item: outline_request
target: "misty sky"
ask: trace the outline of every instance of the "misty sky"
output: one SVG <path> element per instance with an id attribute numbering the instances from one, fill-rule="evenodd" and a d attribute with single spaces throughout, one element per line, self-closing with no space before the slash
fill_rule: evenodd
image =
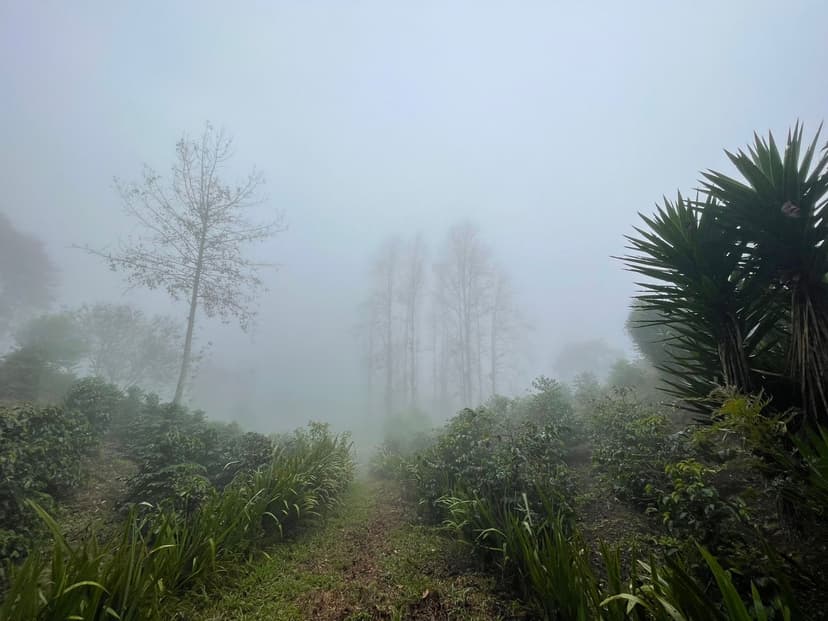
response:
<path id="1" fill-rule="evenodd" d="M 198 133 L 207 118 L 235 135 L 239 175 L 255 164 L 266 173 L 268 201 L 257 210 L 262 219 L 273 209 L 284 210 L 290 229 L 255 251 L 282 267 L 266 277 L 271 291 L 262 297 L 257 329 L 250 335 L 204 322 L 200 340 L 213 340 L 212 360 L 245 376 L 264 405 L 257 420 L 277 419 L 290 426 L 355 408 L 358 379 L 351 333 L 356 305 L 365 292 L 368 261 L 387 234 L 423 232 L 433 246 L 455 220 L 473 218 L 508 269 L 535 328 L 530 374 L 553 373 L 549 365 L 564 342 L 596 337 L 629 349 L 622 326 L 634 284 L 612 256 L 623 252 L 623 234 L 663 195 L 693 188 L 699 168 L 727 166 L 721 149 L 742 147 L 756 130 L 782 132 L 799 117 L 813 131 L 828 112 L 827 3 L 823 2 L 401 2 L 30 2 L 7 0 L 0 5 L 0 188 L 0 206 L 20 228 L 38 234 L 62 272 L 62 304 L 122 300 L 124 282 L 98 261 L 70 247 L 75 243 L 103 247 L 131 230 L 112 184 L 113 176 L 134 180 L 144 161 L 166 174 L 181 132 Z M 162 295 L 140 291 L 125 297 L 146 309 L 185 316 L 185 305 L 173 306 Z"/>

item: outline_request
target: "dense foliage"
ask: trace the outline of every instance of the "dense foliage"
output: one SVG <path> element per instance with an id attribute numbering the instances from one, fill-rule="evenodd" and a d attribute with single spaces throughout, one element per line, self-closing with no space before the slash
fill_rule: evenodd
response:
<path id="1" fill-rule="evenodd" d="M 718 384 L 732 386 L 745 394 L 760 390 L 773 397 L 773 405 L 779 412 L 795 406 L 809 422 L 825 422 L 828 410 L 826 367 L 828 352 L 828 227 L 825 217 L 828 193 L 828 149 L 818 150 L 818 133 L 810 143 L 805 143 L 802 126 L 797 125 L 788 135 L 784 149 L 780 150 L 771 134 L 766 140 L 758 136 L 747 150 L 728 155 L 741 177 L 737 179 L 713 170 L 704 174 L 700 198 L 691 199 L 678 195 L 675 201 L 666 200 L 652 217 L 642 216 L 644 225 L 629 240 L 632 253 L 624 259 L 631 270 L 644 277 L 638 308 L 650 312 L 643 325 L 661 325 L 670 335 L 667 345 L 670 355 L 661 367 L 672 376 L 671 384 L 679 397 L 703 397 Z"/>
<path id="2" fill-rule="evenodd" d="M 395 456 L 398 461 L 387 473 L 405 481 L 430 518 L 441 522 L 460 539 L 470 544 L 484 562 L 498 568 L 498 575 L 520 593 L 542 619 L 730 619 L 792 614 L 795 598 L 813 597 L 812 586 L 819 583 L 825 565 L 801 568 L 790 562 L 803 548 L 789 549 L 789 556 L 774 550 L 782 518 L 781 487 L 809 496 L 815 487 L 802 481 L 792 486 L 790 471 L 781 466 L 784 447 L 778 443 L 779 420 L 759 420 L 764 402 L 729 394 L 719 395 L 723 402 L 713 426 L 685 425 L 670 407 L 637 398 L 630 390 L 598 385 L 591 395 L 572 396 L 553 381 L 542 379 L 534 383 L 535 392 L 519 399 L 496 399 L 478 410 L 464 409 L 437 432 L 430 447 Z M 586 540 L 580 529 L 591 526 L 579 512 L 585 505 L 575 481 L 585 482 L 588 473 L 593 494 L 614 499 L 640 513 L 644 531 L 629 530 L 643 551 Z M 775 451 L 779 459 L 758 471 L 755 450 L 760 445 Z M 817 472 L 824 472 L 824 456 L 815 448 L 812 462 Z M 592 457 L 591 465 L 582 458 L 585 444 Z M 815 518 L 820 508 L 811 502 Z M 385 464 L 392 464 L 385 447 Z"/>
<path id="3" fill-rule="evenodd" d="M 11 587 L 0 609 L 0 620 L 75 618 L 90 619 L 164 619 L 163 604 L 166 597 L 198 582 L 209 581 L 222 564 L 251 549 L 284 536 L 287 532 L 334 504 L 354 473 L 349 438 L 332 435 L 324 425 L 314 425 L 294 433 L 277 449 L 269 463 L 251 472 L 241 472 L 222 490 L 210 488 L 197 508 L 185 512 L 163 505 L 156 510 L 141 512 L 134 508 L 123 525 L 120 539 L 101 543 L 93 536 L 74 546 L 64 539 L 58 526 L 40 506 L 32 505 L 51 529 L 56 544 L 50 554 L 31 553 L 25 563 L 13 571 Z"/>
<path id="4" fill-rule="evenodd" d="M 828 200 L 828 151 L 804 144 L 802 128 L 795 127 L 781 152 L 771 136 L 730 157 L 743 179 L 706 172 L 699 198 L 668 201 L 629 238 L 628 268 L 645 278 L 627 326 L 644 360 L 609 359 L 599 340 L 582 348 L 604 372 L 570 374 L 571 385 L 540 376 L 523 397 L 494 396 L 477 408 L 466 407 L 434 431 L 428 415 L 414 408 L 390 413 L 384 422 L 385 442 L 371 463 L 374 474 L 398 479 L 428 519 L 462 542 L 530 607 L 536 618 L 559 620 L 765 620 L 814 618 L 828 607 L 825 516 L 828 509 L 828 384 L 828 249 L 824 213 Z M 18 346 L 0 365 L 0 558 L 13 560 L 0 619 L 161 619 L 168 595 L 196 584 L 208 585 L 222 565 L 278 539 L 335 503 L 354 473 L 350 441 L 319 424 L 279 437 L 247 432 L 130 386 L 126 392 L 99 378 L 74 379 L 80 349 L 73 316 L 63 313 L 38 317 L 18 332 Z M 85 459 L 105 439 L 136 463 L 137 473 L 126 484 L 117 539 L 92 536 L 68 541 L 50 514 L 55 503 L 83 484 Z M 50 533 L 55 545 L 43 547 L 43 529 Z M 668 403 L 659 386 L 679 400 Z"/>
<path id="5" fill-rule="evenodd" d="M 40 529 L 40 525 L 28 502 L 33 500 L 44 506 L 50 507 L 55 499 L 65 498 L 84 481 L 83 459 L 100 441 L 107 429 L 112 416 L 120 408 L 123 396 L 116 388 L 98 379 L 88 378 L 77 382 L 69 388 L 66 398 L 61 405 L 38 405 L 28 402 L 0 403 L 0 521 L 3 525 L 0 535 L 0 560 L 21 558 Z"/>
<path id="6" fill-rule="evenodd" d="M 486 408 L 460 411 L 436 436 L 433 447 L 402 457 L 394 472 L 402 473 L 431 512 L 519 590 L 542 619 L 762 619 L 815 618 L 826 606 L 823 588 L 828 571 L 824 558 L 828 435 L 825 431 L 828 254 L 824 213 L 828 200 L 828 148 L 818 155 L 816 140 L 804 146 L 802 128 L 795 127 L 781 152 L 772 138 L 758 139 L 748 151 L 729 156 L 743 177 L 738 181 L 718 172 L 706 172 L 700 198 L 668 201 L 631 236 L 627 266 L 646 279 L 627 325 L 639 349 L 650 363 L 621 361 L 613 365 L 604 387 L 591 375 L 577 376 L 571 392 L 558 392 L 559 402 L 539 418 L 524 415 L 546 391 L 515 401 L 496 399 Z M 603 525 L 612 527 L 613 545 L 594 545 Z M 659 382 L 680 402 L 665 403 L 655 390 Z M 613 522 L 613 512 L 631 516 L 626 525 Z"/>
<path id="7" fill-rule="evenodd" d="M 0 525 L 0 559 L 16 559 L 23 555 L 37 525 L 35 517 L 25 502 L 32 498 L 47 506 L 51 503 L 51 498 L 65 495 L 82 481 L 81 457 L 94 441 L 90 423 L 83 413 L 54 406 L 37 406 L 27 402 L 11 405 L 0 405 Z"/>

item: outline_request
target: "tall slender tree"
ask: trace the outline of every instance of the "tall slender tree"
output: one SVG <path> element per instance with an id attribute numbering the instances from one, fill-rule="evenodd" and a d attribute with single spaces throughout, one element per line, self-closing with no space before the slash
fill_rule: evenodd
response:
<path id="1" fill-rule="evenodd" d="M 242 251 L 251 243 L 262 241 L 285 229 L 281 212 L 266 223 L 250 223 L 247 218 L 248 209 L 262 201 L 260 190 L 263 180 L 261 173 L 254 168 L 241 183 L 230 185 L 221 178 L 233 154 L 233 140 L 207 122 L 200 137 L 194 140 L 185 135 L 176 145 L 176 161 L 168 184 L 152 169 L 145 166 L 141 180 L 134 183 L 116 183 L 127 212 L 140 225 L 141 235 L 122 243 L 116 251 L 85 249 L 105 259 L 112 269 L 125 272 L 132 287 L 162 288 L 175 300 L 183 298 L 188 301 L 186 330 L 174 402 L 181 402 L 190 369 L 194 331 L 199 308 L 209 317 L 217 316 L 226 321 L 236 319 L 243 330 L 247 328 L 255 313 L 253 306 L 257 293 L 264 287 L 257 271 L 263 266 L 246 257 Z"/>
<path id="2" fill-rule="evenodd" d="M 474 403 L 475 395 L 481 397 L 482 367 L 483 334 L 481 319 L 485 315 L 491 271 L 491 253 L 489 247 L 480 239 L 479 230 L 473 223 L 466 221 L 452 227 L 444 243 L 440 260 L 435 267 L 435 275 L 439 283 L 437 290 L 440 294 L 437 303 L 444 306 L 450 329 L 451 347 L 455 352 L 463 402 L 468 406 Z"/>
<path id="3" fill-rule="evenodd" d="M 375 353 L 372 357 L 375 369 L 383 372 L 383 405 L 386 415 L 393 413 L 395 407 L 396 377 L 401 367 L 399 356 L 399 343 L 397 322 L 397 303 L 399 286 L 402 245 L 401 239 L 396 235 L 385 241 L 377 253 L 371 266 L 372 278 L 372 287 L 369 297 L 367 314 L 369 318 L 370 342 Z"/>
<path id="4" fill-rule="evenodd" d="M 425 257 L 425 244 L 422 236 L 418 234 L 405 245 L 402 270 L 402 281 L 400 291 L 400 301 L 403 311 L 404 329 L 404 352 L 403 356 L 404 364 L 404 388 L 408 405 L 413 408 L 417 408 L 418 402 L 419 358 L 421 311 L 425 281 L 424 261 Z"/>
<path id="5" fill-rule="evenodd" d="M 496 395 L 502 386 L 506 373 L 510 368 L 514 369 L 517 356 L 517 350 L 523 335 L 526 331 L 527 325 L 516 303 L 513 285 L 507 273 L 501 268 L 496 268 L 492 275 L 492 280 L 489 310 L 489 377 L 491 394 Z"/>

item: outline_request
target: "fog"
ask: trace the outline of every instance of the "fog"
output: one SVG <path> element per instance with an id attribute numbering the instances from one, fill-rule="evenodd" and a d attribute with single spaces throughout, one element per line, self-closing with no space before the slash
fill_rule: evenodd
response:
<path id="1" fill-rule="evenodd" d="M 283 211 L 289 229 L 250 249 L 253 257 L 280 266 L 263 273 L 268 290 L 259 297 L 257 322 L 246 335 L 235 325 L 199 317 L 195 347 L 208 347 L 201 369 L 211 380 L 195 384 L 187 399 L 212 415 L 264 431 L 290 429 L 312 418 L 355 428 L 366 424 L 364 385 L 354 331 L 376 251 L 389 236 L 422 234 L 429 249 L 427 273 L 451 225 L 472 220 L 510 278 L 529 330 L 513 384 L 526 387 L 534 375 L 556 376 L 555 359 L 568 343 L 599 339 L 634 356 L 624 328 L 635 281 L 612 256 L 624 253 L 624 234 L 665 194 L 693 190 L 700 169 L 729 166 L 722 148 L 738 149 L 757 131 L 782 134 L 798 119 L 814 131 L 825 115 L 828 83 L 823 77 L 828 55 L 824 34 L 828 5 L 818 2 L 737 2 L 719 3 L 594 3 L 587 7 L 548 2 L 292 3 L 111 3 L 5 2 L 0 10 L 1 209 L 18 228 L 41 239 L 61 275 L 54 308 L 123 301 L 186 321 L 187 303 L 172 303 L 163 291 L 127 290 L 123 276 L 74 246 L 111 247 L 135 230 L 114 187 L 113 178 L 138 179 L 144 162 L 167 175 L 181 134 L 198 135 L 207 119 L 235 137 L 235 153 L 226 177 L 242 176 L 255 165 L 265 173 L 267 199 L 252 210 L 251 220 L 266 220 Z"/>

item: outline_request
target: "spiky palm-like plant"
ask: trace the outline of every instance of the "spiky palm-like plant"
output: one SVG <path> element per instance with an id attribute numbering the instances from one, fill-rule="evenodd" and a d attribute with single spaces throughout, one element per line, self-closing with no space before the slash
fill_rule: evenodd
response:
<path id="1" fill-rule="evenodd" d="M 799 383 L 802 407 L 808 418 L 825 420 L 828 409 L 828 396 L 825 383 L 828 370 L 828 257 L 826 210 L 828 203 L 828 146 L 817 156 L 819 131 L 803 152 L 803 128 L 798 122 L 788 134 L 784 152 L 780 151 L 771 133 L 766 140 L 756 135 L 754 144 L 746 150 L 727 154 L 743 178 L 736 179 L 715 171 L 706 171 L 703 191 L 720 204 L 720 222 L 748 249 L 747 261 L 749 269 L 766 290 L 776 292 L 779 300 L 787 309 L 789 341 L 787 345 L 788 363 L 787 373 Z"/>
<path id="2" fill-rule="evenodd" d="M 716 201 L 709 200 L 702 203 L 679 196 L 674 202 L 666 199 L 652 217 L 640 215 L 647 227 L 636 227 L 637 236 L 626 236 L 632 253 L 622 258 L 630 270 L 646 278 L 637 284 L 644 290 L 638 297 L 641 308 L 653 311 L 659 322 L 667 324 L 676 335 L 666 344 L 673 360 L 661 366 L 674 379 L 667 381 L 679 397 L 704 397 L 715 384 L 728 384 L 748 393 L 753 387 L 750 359 L 759 352 L 765 331 L 756 329 L 758 324 L 765 325 L 760 319 L 762 298 L 743 259 L 745 249 L 732 232 L 720 224 Z"/>

